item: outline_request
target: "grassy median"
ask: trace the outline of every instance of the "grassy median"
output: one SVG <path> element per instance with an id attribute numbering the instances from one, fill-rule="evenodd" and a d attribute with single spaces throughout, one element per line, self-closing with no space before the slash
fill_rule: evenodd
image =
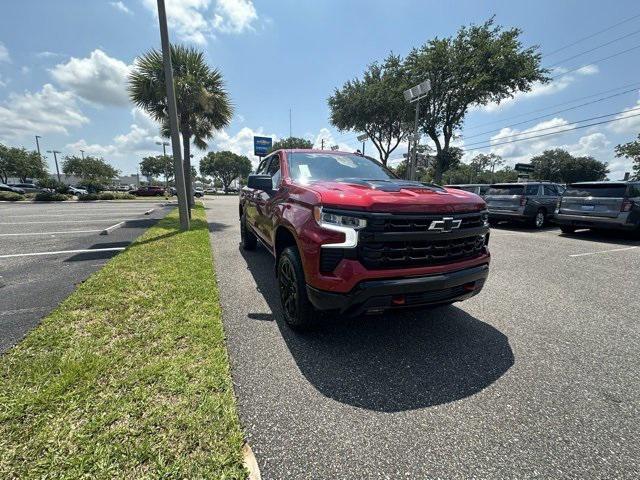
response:
<path id="1" fill-rule="evenodd" d="M 223 332 L 204 209 L 200 206 L 194 210 L 193 230 L 179 234 L 176 211 L 160 222 L 83 284 L 18 345 L 0 357 L 0 478 L 204 478 L 227 479 L 245 478 L 241 454 L 243 438 L 238 421 Z"/>

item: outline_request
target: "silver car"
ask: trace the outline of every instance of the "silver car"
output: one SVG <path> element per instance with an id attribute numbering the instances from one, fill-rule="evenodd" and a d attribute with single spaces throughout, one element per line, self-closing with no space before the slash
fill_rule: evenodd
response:
<path id="1" fill-rule="evenodd" d="M 640 181 L 628 182 L 611 182 L 583 182 L 570 184 L 558 202 L 554 217 L 555 223 L 559 224 L 563 233 L 572 233 L 578 228 L 632 230 L 640 231 Z"/>
<path id="2" fill-rule="evenodd" d="M 454 185 L 445 185 L 445 188 L 449 188 L 458 189 L 474 193 L 484 198 L 490 186 L 487 184 L 456 184 Z"/>
<path id="3" fill-rule="evenodd" d="M 536 181 L 538 182 L 492 184 L 484 197 L 488 207 L 489 221 L 494 224 L 502 220 L 524 222 L 535 228 L 543 228 L 546 224 L 548 219 L 552 216 L 558 200 L 564 189 L 561 185 L 548 182 Z"/>

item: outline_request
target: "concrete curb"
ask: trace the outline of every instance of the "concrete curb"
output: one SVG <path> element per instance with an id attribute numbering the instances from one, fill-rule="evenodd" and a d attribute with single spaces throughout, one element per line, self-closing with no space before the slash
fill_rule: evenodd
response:
<path id="1" fill-rule="evenodd" d="M 114 230 L 121 227 L 122 226 L 127 222 L 125 220 L 114 225 L 108 227 L 101 231 L 100 235 L 107 235 Z"/>
<path id="2" fill-rule="evenodd" d="M 249 473 L 248 480 L 261 480 L 261 474 L 258 466 L 257 461 L 248 443 L 245 442 L 242 449 L 243 459 L 243 464 Z"/>

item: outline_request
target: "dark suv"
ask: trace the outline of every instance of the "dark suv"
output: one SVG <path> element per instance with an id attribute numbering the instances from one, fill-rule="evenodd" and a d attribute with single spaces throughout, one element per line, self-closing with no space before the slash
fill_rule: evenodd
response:
<path id="1" fill-rule="evenodd" d="M 501 220 L 505 220 L 525 222 L 536 228 L 543 228 L 555 210 L 558 199 L 564 190 L 563 186 L 548 182 L 528 182 L 524 183 L 512 183 L 492 184 L 486 194 L 485 199 L 488 206 L 490 223 L 496 223 Z"/>
<path id="2" fill-rule="evenodd" d="M 640 231 L 640 181 L 633 182 L 584 182 L 570 184 L 558 202 L 557 209 L 553 220 L 559 224 L 563 233 L 571 233 L 580 228 L 629 230 Z"/>
<path id="3" fill-rule="evenodd" d="M 469 298 L 481 291 L 488 273 L 490 256 L 488 251 L 489 231 L 485 202 L 477 195 L 459 190 L 451 190 L 435 185 L 400 179 L 378 162 L 362 155 L 336 151 L 310 150 L 279 150 L 262 160 L 255 175 L 249 175 L 248 184 L 240 193 L 239 215 L 242 247 L 251 251 L 260 242 L 274 255 L 281 302 L 286 322 L 293 327 L 302 327 L 314 322 L 318 311 L 329 310 L 348 315 L 382 312 L 387 309 L 452 303 Z"/>

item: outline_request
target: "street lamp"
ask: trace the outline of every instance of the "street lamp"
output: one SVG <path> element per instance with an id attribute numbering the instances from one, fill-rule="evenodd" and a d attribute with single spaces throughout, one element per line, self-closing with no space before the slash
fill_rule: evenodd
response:
<path id="1" fill-rule="evenodd" d="M 36 145 L 37 147 L 37 151 L 40 158 L 41 156 L 40 147 L 39 143 L 39 139 L 43 137 L 39 136 L 40 135 L 35 135 Z"/>
<path id="2" fill-rule="evenodd" d="M 421 83 L 405 91 L 404 94 L 405 100 L 410 103 L 416 102 L 415 122 L 413 140 L 413 148 L 411 152 L 411 156 L 408 167 L 409 180 L 414 180 L 416 172 L 416 160 L 417 148 L 419 140 L 418 127 L 419 118 L 420 100 L 426 96 L 431 89 L 431 84 L 430 80 L 426 80 Z"/>
<path id="3" fill-rule="evenodd" d="M 85 159 L 84 154 L 84 150 L 80 150 L 82 158 L 83 161 Z"/>
<path id="4" fill-rule="evenodd" d="M 164 166 L 165 182 L 165 190 L 168 191 L 168 173 L 167 175 L 168 168 L 168 164 L 166 152 L 166 147 L 170 145 L 170 143 L 168 142 L 161 142 L 155 141 L 156 145 L 161 145 L 163 149 L 163 156 L 165 164 Z"/>
<path id="5" fill-rule="evenodd" d="M 60 175 L 57 158 L 57 154 L 59 154 L 62 152 L 55 150 L 49 150 L 51 151 L 47 151 L 47 153 L 53 153 L 54 157 L 55 165 L 56 166 L 57 178 L 60 183 L 61 179 L 60 181 Z"/>
<path id="6" fill-rule="evenodd" d="M 368 136 L 365 132 L 365 134 L 359 135 L 357 138 L 358 141 L 362 142 L 362 154 L 364 157 L 365 153 L 365 143 L 368 138 Z"/>

